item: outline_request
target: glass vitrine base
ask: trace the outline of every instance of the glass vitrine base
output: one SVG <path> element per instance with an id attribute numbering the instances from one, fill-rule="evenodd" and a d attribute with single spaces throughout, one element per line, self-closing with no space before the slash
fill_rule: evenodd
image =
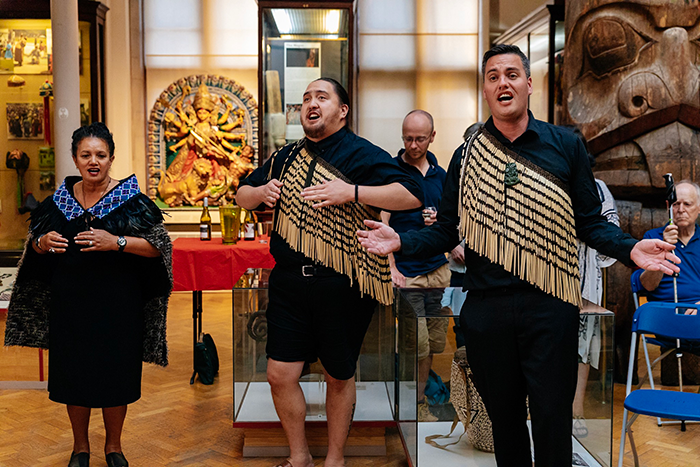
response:
<path id="1" fill-rule="evenodd" d="M 270 387 L 267 382 L 255 382 L 251 383 L 235 382 L 235 394 L 240 398 L 236 406 L 239 407 L 234 424 L 244 424 L 251 427 L 251 421 L 263 424 L 279 422 L 273 403 Z M 393 424 L 392 406 L 386 384 L 379 382 L 361 382 L 356 384 L 357 401 L 353 423 L 360 422 L 371 422 L 388 421 Z M 309 382 L 301 381 L 300 384 L 306 400 L 306 422 L 327 420 L 325 406 L 326 383 L 313 381 Z"/>
<path id="2" fill-rule="evenodd" d="M 448 467 L 496 467 L 494 454 L 475 449 L 467 442 L 465 434 L 461 441 L 444 449 L 437 448 L 427 444 L 420 447 L 415 462 L 410 463 L 415 467 L 438 465 Z M 604 467 L 607 465 L 599 463 L 577 439 L 572 436 L 572 443 L 575 463 L 572 459 L 572 466 Z M 438 434 L 447 435 L 452 427 L 452 422 L 438 421 L 440 422 L 425 422 L 417 423 L 417 436 L 419 440 L 423 440 L 427 437 Z M 437 443 L 443 446 L 457 441 L 464 431 L 460 423 L 449 438 L 435 439 Z M 607 429 L 605 425 L 598 427 L 592 427 L 595 432 Z M 600 458 L 610 453 L 598 453 Z M 593 421 L 594 425 L 604 423 L 600 421 Z M 400 431 L 405 434 L 405 428 Z"/>

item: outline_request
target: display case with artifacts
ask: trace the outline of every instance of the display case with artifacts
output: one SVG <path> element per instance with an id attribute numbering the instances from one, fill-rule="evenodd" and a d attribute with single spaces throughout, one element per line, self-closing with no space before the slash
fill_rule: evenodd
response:
<path id="1" fill-rule="evenodd" d="M 312 1 L 297 2 L 291 1 L 286 2 L 261 0 L 259 4 L 259 90 L 262 109 L 260 162 L 264 161 L 279 148 L 304 136 L 300 116 L 303 93 L 310 82 L 321 77 L 330 77 L 341 83 L 348 91 L 351 103 L 354 95 L 355 63 L 355 2 L 351 0 L 330 2 Z M 352 115 L 350 121 L 352 127 Z"/>
<path id="2" fill-rule="evenodd" d="M 24 0 L 20 1 L 0 1 L 0 76 L 4 90 L 0 94 L 0 126 L 9 144 L 6 150 L 19 148 L 29 156 L 30 165 L 25 175 L 26 190 L 37 200 L 42 200 L 51 194 L 55 188 L 54 163 L 42 157 L 42 150 L 52 147 L 53 139 L 51 125 L 54 113 L 51 90 L 54 50 L 57 38 L 53 32 L 51 21 L 51 2 L 47 0 Z M 104 121 L 106 114 L 104 103 L 104 65 L 107 57 L 104 47 L 104 30 L 105 18 L 108 8 L 98 1 L 86 0 L 77 0 L 78 28 L 80 66 L 83 71 L 79 76 L 80 99 L 87 104 L 85 109 L 91 121 Z M 16 258 L 26 239 L 28 214 L 24 208 L 30 206 L 23 201 L 20 205 L 22 211 L 15 209 L 15 189 L 0 194 L 0 203 L 5 207 L 0 214 L 0 259 L 7 257 Z M 0 186 L 10 186 L 15 184 L 15 172 L 7 170 L 0 174 Z"/>
<path id="3" fill-rule="evenodd" d="M 258 116 L 256 102 L 251 94 L 235 81 L 222 76 L 212 75 L 192 75 L 175 81 L 163 91 L 154 105 L 150 115 L 148 129 L 148 195 L 161 207 L 170 208 L 201 206 L 205 196 L 212 207 L 232 203 L 240 180 L 257 167 L 255 156 L 258 147 L 257 134 Z"/>

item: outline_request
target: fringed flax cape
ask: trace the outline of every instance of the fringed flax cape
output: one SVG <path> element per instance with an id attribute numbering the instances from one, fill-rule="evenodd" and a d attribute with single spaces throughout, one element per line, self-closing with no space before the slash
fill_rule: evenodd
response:
<path id="1" fill-rule="evenodd" d="M 337 179 L 354 184 L 339 171 L 325 160 L 308 151 L 302 139 L 294 148 L 280 180 L 285 188 L 282 193 L 274 224 L 277 232 L 289 245 L 295 251 L 300 252 L 319 263 L 349 277 L 352 284 L 356 279 L 361 293 L 368 295 L 385 305 L 390 305 L 393 301 L 393 291 L 388 258 L 368 253 L 359 243 L 356 234 L 357 230 L 364 229 L 363 219 L 380 220 L 379 213 L 371 207 L 355 202 L 313 209 L 314 202 L 305 200 L 300 195 L 301 191 L 306 187 Z"/>
<path id="2" fill-rule="evenodd" d="M 563 182 L 553 175 L 500 144 L 495 137 L 482 128 L 465 146 L 460 185 L 461 189 L 459 200 L 460 223 L 459 230 L 468 248 L 496 263 L 515 276 L 564 301 L 581 307 L 582 303 L 579 279 L 577 245 L 573 209 L 570 197 Z M 514 163 L 519 181 L 508 187 L 504 180 L 507 166 Z"/>

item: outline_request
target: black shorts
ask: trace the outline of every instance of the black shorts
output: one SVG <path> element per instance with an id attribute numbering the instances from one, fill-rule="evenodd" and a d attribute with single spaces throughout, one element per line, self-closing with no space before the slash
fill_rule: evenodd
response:
<path id="1" fill-rule="evenodd" d="M 378 303 L 368 296 L 361 297 L 357 283 L 350 287 L 350 278 L 324 268 L 315 275 L 304 277 L 301 267 L 291 268 L 277 266 L 272 271 L 269 281 L 269 302 L 267 310 L 268 338 L 266 350 L 268 358 L 283 362 L 314 362 L 319 359 L 330 376 L 340 380 L 347 380 L 353 377 L 364 337 Z"/>

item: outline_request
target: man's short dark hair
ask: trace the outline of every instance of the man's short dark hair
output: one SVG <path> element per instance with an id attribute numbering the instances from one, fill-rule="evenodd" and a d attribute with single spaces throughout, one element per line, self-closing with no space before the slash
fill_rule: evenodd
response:
<path id="1" fill-rule="evenodd" d="M 342 85 L 336 80 L 332 78 L 326 77 L 321 77 L 314 81 L 324 81 L 329 83 L 333 86 L 335 93 L 343 104 L 350 106 L 349 97 L 348 93 Z"/>
<path id="2" fill-rule="evenodd" d="M 83 126 L 74 131 L 72 138 L 72 145 L 71 150 L 73 157 L 77 156 L 79 142 L 88 137 L 94 137 L 102 140 L 107 144 L 110 157 L 114 156 L 115 146 L 112 134 L 105 124 L 101 122 L 95 122 L 89 125 Z"/>
<path id="3" fill-rule="evenodd" d="M 335 93 L 341 102 L 343 104 L 348 106 L 348 111 L 345 118 L 345 127 L 350 130 L 350 120 L 351 110 L 350 105 L 349 96 L 347 92 L 340 82 L 334 79 L 329 77 L 321 77 L 313 81 L 323 81 L 327 82 L 331 84 L 333 88 Z"/>
<path id="4" fill-rule="evenodd" d="M 503 54 L 514 54 L 520 57 L 526 75 L 526 79 L 530 77 L 530 62 L 528 58 L 521 50 L 518 46 L 503 44 L 499 44 L 494 46 L 484 54 L 482 62 L 482 79 L 485 79 L 486 65 L 489 59 L 495 56 Z"/>

